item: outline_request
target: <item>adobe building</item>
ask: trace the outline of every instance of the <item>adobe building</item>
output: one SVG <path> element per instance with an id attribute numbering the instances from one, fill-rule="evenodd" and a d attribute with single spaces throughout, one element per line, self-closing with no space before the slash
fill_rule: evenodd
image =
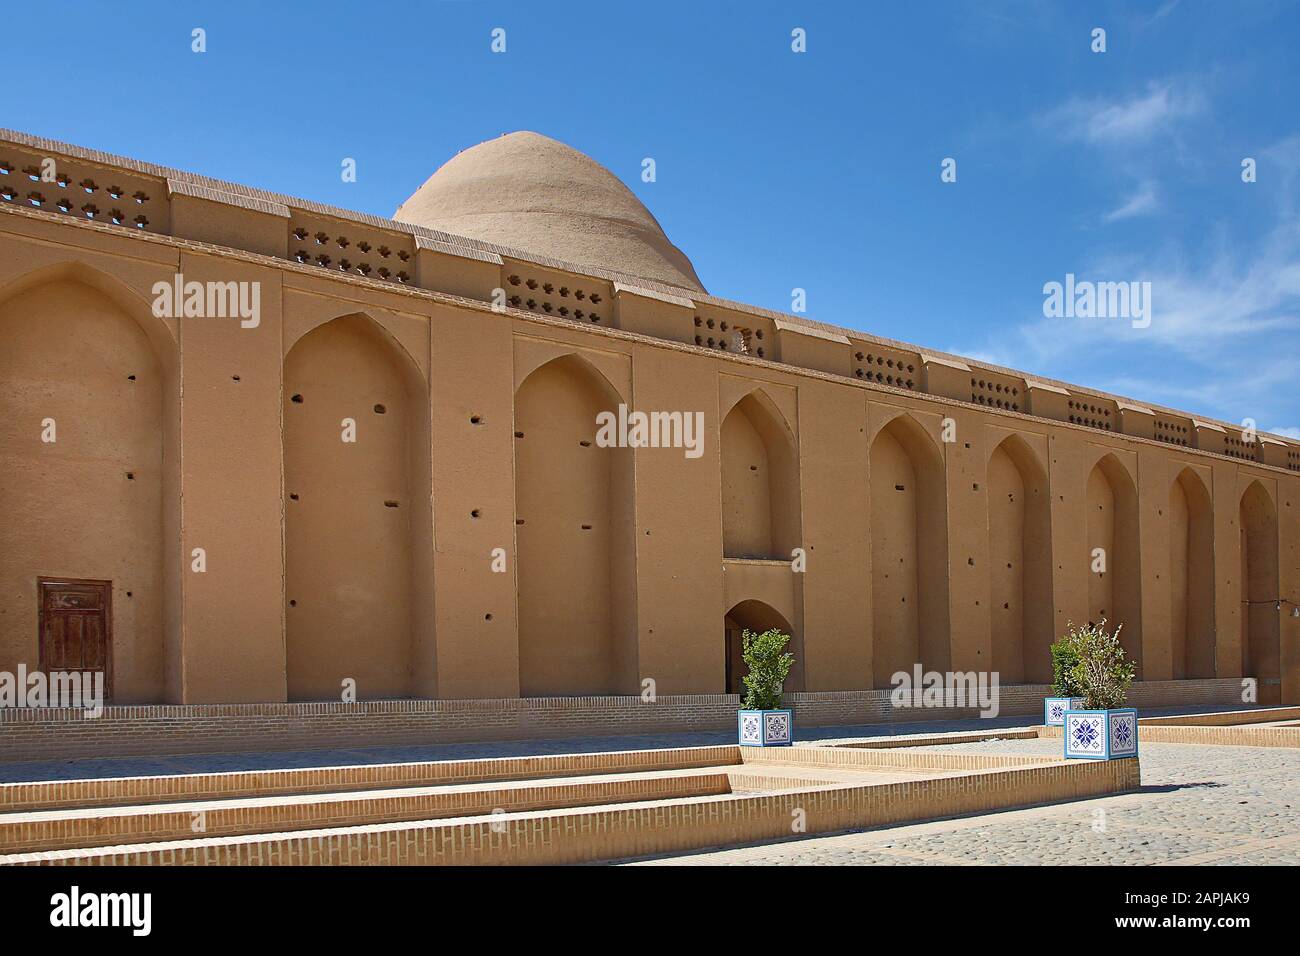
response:
<path id="1" fill-rule="evenodd" d="M 616 695 L 721 695 L 739 689 L 738 631 L 778 625 L 794 635 L 796 697 L 871 693 L 899 670 L 989 671 L 1040 696 L 1050 677 L 1048 646 L 1071 620 L 1116 622 L 1143 683 L 1238 697 L 1242 675 L 1259 678 L 1261 702 L 1300 702 L 1300 538 L 1300 444 L 1130 399 L 714 297 L 643 205 L 606 168 L 537 133 L 514 133 L 461 152 L 385 220 L 0 129 L 0 669 L 103 668 L 115 705 L 336 701 L 349 680 L 360 699 L 495 699 Z M 699 447 L 613 447 L 597 439 L 597 415 L 618 409 L 703 418 Z"/>

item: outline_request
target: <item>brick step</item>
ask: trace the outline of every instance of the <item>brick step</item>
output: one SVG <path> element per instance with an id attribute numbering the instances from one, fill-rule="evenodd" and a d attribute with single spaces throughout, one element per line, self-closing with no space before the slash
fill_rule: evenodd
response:
<path id="1" fill-rule="evenodd" d="M 645 775 L 692 785 L 692 777 L 715 777 L 708 783 L 731 792 L 574 806 L 582 794 L 551 794 L 569 806 L 447 817 L 221 836 L 208 832 L 201 837 L 44 850 L 0 856 L 0 865 L 415 865 L 558 864 L 602 861 L 878 826 L 1125 792 L 1139 786 L 1139 766 L 1136 760 L 1070 762 L 1025 756 L 997 766 L 990 757 L 821 748 L 793 748 L 774 753 L 745 753 L 743 766 L 726 765 L 709 772 L 653 772 Z M 497 800 L 506 789 L 587 786 L 587 780 L 527 781 L 487 789 Z M 170 807 L 132 808 L 146 814 L 167 814 Z M 587 791 L 590 800 L 603 799 L 597 792 Z"/>
<path id="2" fill-rule="evenodd" d="M 0 854 L 8 855 L 50 850 L 79 849 L 126 844 L 176 841 L 471 816 L 678 798 L 731 793 L 730 783 L 724 767 L 712 771 L 678 770 L 559 778 L 501 783 L 455 784 L 443 786 L 215 800 L 105 808 L 85 808 L 0 814 Z"/>
<path id="3" fill-rule="evenodd" d="M 262 770 L 7 783 L 0 784 L 0 812 L 68 808 L 120 806 L 242 797 L 259 797 L 550 778 L 608 773 L 625 773 L 702 768 L 741 763 L 739 746 L 715 746 L 441 761 Z"/>

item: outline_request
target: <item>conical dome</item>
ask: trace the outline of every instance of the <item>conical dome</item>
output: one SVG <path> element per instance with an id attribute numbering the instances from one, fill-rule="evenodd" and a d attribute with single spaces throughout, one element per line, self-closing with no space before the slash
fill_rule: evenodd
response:
<path id="1" fill-rule="evenodd" d="M 670 242 L 655 218 L 624 184 L 603 166 L 573 148 L 536 132 L 509 133 L 461 152 L 438 169 L 394 214 L 394 219 L 547 257 L 656 281 L 692 291 L 704 291 L 688 258 Z"/>

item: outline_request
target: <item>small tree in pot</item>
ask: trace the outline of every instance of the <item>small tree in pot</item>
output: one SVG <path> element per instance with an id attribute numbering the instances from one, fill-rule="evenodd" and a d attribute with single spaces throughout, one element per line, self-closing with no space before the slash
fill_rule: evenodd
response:
<path id="1" fill-rule="evenodd" d="M 1121 625 L 1110 632 L 1104 619 L 1098 623 L 1077 627 L 1071 624 L 1066 634 L 1052 648 L 1054 671 L 1057 676 L 1057 691 L 1066 691 L 1073 704 L 1064 713 L 1065 756 L 1105 759 L 1137 756 L 1137 714 L 1135 709 L 1122 707 L 1135 675 L 1135 665 L 1127 659 L 1120 640 Z"/>
<path id="2" fill-rule="evenodd" d="M 746 629 L 742 635 L 742 657 L 749 670 L 743 681 L 746 691 L 742 707 L 738 713 L 739 741 L 742 745 L 765 746 L 791 745 L 793 737 L 792 710 L 781 708 L 783 685 L 794 663 L 794 656 L 784 650 L 791 637 L 775 628 L 756 634 Z"/>

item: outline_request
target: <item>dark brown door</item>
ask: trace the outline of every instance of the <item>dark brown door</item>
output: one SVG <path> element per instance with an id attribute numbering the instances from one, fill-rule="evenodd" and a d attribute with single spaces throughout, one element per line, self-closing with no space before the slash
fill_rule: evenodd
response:
<path id="1" fill-rule="evenodd" d="M 105 700 L 112 698 L 111 640 L 111 582 L 73 579 L 39 578 L 40 668 L 47 674 L 54 671 L 80 671 L 103 672 Z"/>

